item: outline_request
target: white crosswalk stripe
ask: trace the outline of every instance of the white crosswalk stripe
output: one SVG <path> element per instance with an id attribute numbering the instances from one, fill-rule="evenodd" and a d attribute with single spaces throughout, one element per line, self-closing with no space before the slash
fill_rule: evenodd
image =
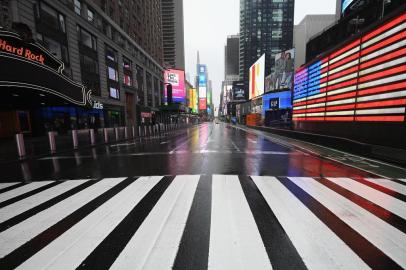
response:
<path id="1" fill-rule="evenodd" d="M 34 182 L 9 191 L 2 194 L 1 194 L 0 198 L 0 202 L 3 202 L 28 192 L 32 191 L 36 189 L 52 183 L 52 181 L 44 181 L 42 182 Z"/>
<path id="2" fill-rule="evenodd" d="M 106 269 L 194 269 L 204 261 L 208 269 L 286 269 L 293 255 L 304 264 L 302 268 L 315 269 L 341 269 L 406 268 L 406 185 L 398 181 L 375 178 L 354 179 L 346 177 L 323 178 L 303 177 L 290 177 L 219 175 L 206 176 L 194 175 L 154 176 L 119 178 L 69 180 L 51 185 L 54 181 L 35 182 L 22 185 L 15 183 L 0 184 L 0 188 L 9 188 L 6 192 L 0 194 L 0 202 L 7 202 L 0 207 L 0 269 L 97 269 L 105 263 Z M 263 233 L 269 221 L 258 217 L 265 210 L 286 235 L 279 239 L 289 242 L 293 249 L 292 254 L 275 253 L 282 258 L 276 260 L 272 252 L 280 243 L 268 241 Z M 198 252 L 202 250 L 201 256 L 188 258 L 186 265 L 175 265 L 180 256 L 188 256 L 181 252 L 186 244 L 183 237 L 190 237 Z M 199 216 L 199 202 L 209 200 L 207 217 Z M 202 197 L 199 187 L 203 180 L 210 188 Z M 204 238 L 204 228 L 188 227 L 197 223 L 207 227 L 209 234 Z M 254 202 L 263 204 L 260 213 L 255 207 Z M 337 229 L 337 222 L 344 225 Z M 135 228 L 129 233 L 126 229 Z M 346 236 L 355 237 L 353 241 Z"/>
<path id="3" fill-rule="evenodd" d="M 386 188 L 399 193 L 406 195 L 406 186 L 396 182 L 386 179 L 378 179 L 366 178 L 365 180 L 369 181 L 370 182 Z"/>
<path id="4" fill-rule="evenodd" d="M 0 209 L 0 222 L 4 222 L 12 217 L 24 212 L 61 194 L 83 183 L 87 180 L 76 180 L 74 181 L 67 181 L 61 184 L 41 192 L 36 195 L 38 196 L 32 196 Z"/>
<path id="5" fill-rule="evenodd" d="M 126 247 L 110 269 L 167 269 L 172 265 L 176 255 L 177 249 L 186 221 L 192 202 L 199 178 L 198 176 L 179 176 L 175 178 L 174 182 L 166 191 Z"/>
<path id="6" fill-rule="evenodd" d="M 0 247 L 0 258 L 5 256 L 34 237 L 53 225 L 79 208 L 92 200 L 125 179 L 123 178 L 119 178 L 117 179 L 106 179 L 71 197 L 32 217 L 0 233 L 0 242 L 3 243 Z"/>
<path id="7" fill-rule="evenodd" d="M 147 177 L 139 179 L 123 191 L 115 196 L 70 229 L 60 237 L 51 243 L 24 263 L 17 269 L 32 269 L 33 264 L 38 269 L 73 269 L 79 266 L 86 257 L 114 228 L 126 215 L 145 195 L 161 178 L 159 177 Z"/>
<path id="8" fill-rule="evenodd" d="M 212 212 L 210 242 L 209 263 L 209 269 L 272 269 L 259 233 L 254 220 L 244 196 L 239 180 L 237 176 L 227 176 L 213 175 L 212 200 Z"/>
<path id="9" fill-rule="evenodd" d="M 10 183 L 0 183 L 0 189 L 2 189 L 15 185 L 20 183 L 14 182 Z"/>
<path id="10" fill-rule="evenodd" d="M 375 216 L 361 207 L 353 203 L 344 197 L 334 192 L 313 179 L 309 178 L 290 177 L 289 179 L 291 180 L 298 186 L 326 207 L 343 221 L 356 231 L 367 239 L 404 268 L 406 268 L 406 234 L 403 233 Z"/>
<path id="11" fill-rule="evenodd" d="M 350 191 L 356 190 L 358 195 L 377 205 L 381 206 L 383 208 L 401 217 L 406 220 L 406 203 L 400 200 L 375 189 L 370 187 L 351 179 L 347 178 L 328 178 L 328 180 L 333 182 L 338 185 Z M 376 182 L 373 179 L 368 179 L 372 182 Z M 398 184 L 393 182 L 391 183 Z"/>
<path id="12" fill-rule="evenodd" d="M 350 250 L 348 246 L 325 225 L 275 178 L 271 177 L 258 177 L 254 176 L 252 178 L 276 216 L 295 246 L 309 269 L 368 269 L 369 267 L 355 254 Z M 309 247 L 311 242 L 312 244 L 311 249 Z"/>

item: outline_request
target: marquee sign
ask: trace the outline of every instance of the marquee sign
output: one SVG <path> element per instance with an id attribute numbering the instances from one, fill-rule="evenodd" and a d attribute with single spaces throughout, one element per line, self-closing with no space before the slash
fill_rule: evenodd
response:
<path id="1" fill-rule="evenodd" d="M 11 87 L 55 95 L 73 104 L 83 106 L 93 106 L 93 102 L 91 98 L 91 90 L 63 75 L 64 63 L 39 44 L 33 41 L 26 41 L 21 36 L 16 33 L 3 30 L 0 30 L 0 94 L 3 87 Z"/>

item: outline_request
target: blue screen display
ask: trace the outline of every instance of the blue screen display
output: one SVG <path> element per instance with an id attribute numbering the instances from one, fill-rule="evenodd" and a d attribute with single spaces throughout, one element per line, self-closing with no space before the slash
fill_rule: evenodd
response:
<path id="1" fill-rule="evenodd" d="M 263 102 L 262 115 L 265 116 L 265 111 L 269 109 L 270 104 L 270 100 L 278 98 L 279 100 L 279 109 L 285 109 L 292 108 L 292 97 L 290 89 L 289 91 L 280 92 L 265 94 L 263 97 Z"/>

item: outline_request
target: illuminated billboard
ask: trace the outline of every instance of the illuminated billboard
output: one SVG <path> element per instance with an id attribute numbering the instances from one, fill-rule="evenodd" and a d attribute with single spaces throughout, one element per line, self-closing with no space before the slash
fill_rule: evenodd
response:
<path id="1" fill-rule="evenodd" d="M 244 82 L 242 81 L 234 81 L 232 87 L 232 100 L 235 101 L 246 101 L 246 95 L 244 87 Z"/>
<path id="2" fill-rule="evenodd" d="M 199 110 L 206 110 L 207 108 L 207 99 L 205 98 L 199 98 Z"/>
<path id="3" fill-rule="evenodd" d="M 406 25 L 406 14 L 397 18 L 384 24 L 328 54 L 318 58 L 310 64 L 300 68 L 295 74 L 293 121 L 299 121 L 380 122 L 405 122 L 406 90 L 406 37 L 403 29 Z"/>
<path id="4" fill-rule="evenodd" d="M 265 71 L 265 54 L 264 54 L 250 67 L 249 76 L 249 99 L 252 99 L 263 94 L 264 93 Z"/>
<path id="5" fill-rule="evenodd" d="M 168 69 L 170 70 L 165 70 L 165 83 L 168 84 L 168 83 L 172 85 L 172 94 L 173 102 L 176 103 L 186 103 L 186 96 L 185 79 L 185 75 L 183 70 Z M 165 89 L 165 102 L 167 102 L 167 97 L 166 86 Z"/>
<path id="6" fill-rule="evenodd" d="M 295 54 L 295 49 L 291 49 L 286 51 L 276 54 L 275 59 L 275 71 L 270 75 L 265 78 L 265 92 L 276 91 L 283 91 L 293 89 L 294 60 Z"/>
<path id="7" fill-rule="evenodd" d="M 189 105 L 188 107 L 193 111 L 191 112 L 196 113 L 198 109 L 198 103 L 197 90 L 195 88 L 191 88 L 190 90 L 189 88 Z"/>
<path id="8" fill-rule="evenodd" d="M 199 98 L 206 98 L 207 96 L 207 88 L 205 87 L 199 87 Z"/>

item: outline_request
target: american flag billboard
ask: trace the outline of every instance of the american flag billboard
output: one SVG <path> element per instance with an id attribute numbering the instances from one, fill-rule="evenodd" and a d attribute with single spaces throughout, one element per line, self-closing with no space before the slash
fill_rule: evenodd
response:
<path id="1" fill-rule="evenodd" d="M 298 69 L 295 74 L 293 121 L 344 121 L 367 122 L 405 122 L 406 92 L 406 12 L 404 14 L 380 26 L 359 38 L 350 42 L 326 56 L 322 56 L 312 63 Z"/>

